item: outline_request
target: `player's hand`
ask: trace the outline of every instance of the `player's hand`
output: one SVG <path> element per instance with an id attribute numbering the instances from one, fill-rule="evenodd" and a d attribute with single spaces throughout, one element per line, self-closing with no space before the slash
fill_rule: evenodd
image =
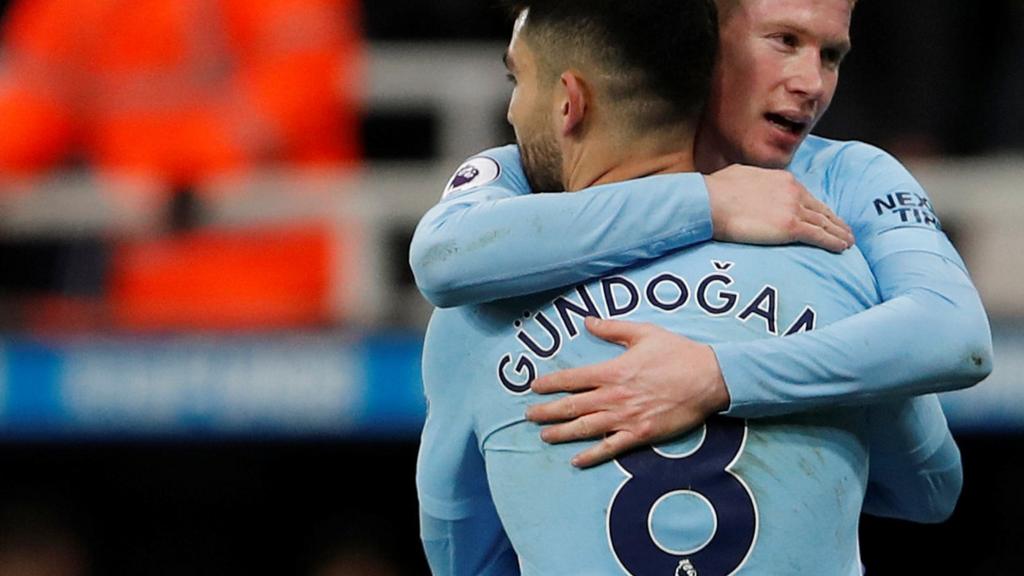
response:
<path id="1" fill-rule="evenodd" d="M 705 177 L 709 195 L 714 236 L 718 240 L 748 244 L 775 245 L 802 243 L 841 253 L 855 243 L 851 228 L 833 213 L 829 207 L 809 193 L 790 172 L 739 165 L 732 165 Z"/>
<path id="2" fill-rule="evenodd" d="M 605 340 L 625 346 L 627 350 L 617 358 L 591 366 L 568 369 L 539 378 L 532 385 L 532 390 L 539 394 L 570 392 L 569 396 L 529 407 L 527 419 L 542 424 L 555 424 L 544 428 L 541 434 L 543 440 L 550 443 L 561 443 L 605 436 L 601 442 L 577 455 L 571 464 L 586 468 L 607 461 L 633 448 L 654 443 L 685 432 L 703 423 L 707 417 L 728 407 L 729 397 L 717 360 L 711 348 L 653 325 L 588 317 L 585 324 L 589 332 Z"/>

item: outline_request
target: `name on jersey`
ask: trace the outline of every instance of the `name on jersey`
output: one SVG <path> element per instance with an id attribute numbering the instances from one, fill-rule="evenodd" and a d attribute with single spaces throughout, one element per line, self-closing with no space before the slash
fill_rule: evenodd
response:
<path id="1" fill-rule="evenodd" d="M 897 192 L 874 200 L 873 205 L 879 217 L 887 214 L 896 215 L 902 223 L 910 223 L 921 224 L 941 230 L 941 224 L 928 197 L 920 194 L 908 192 Z"/>
<path id="2" fill-rule="evenodd" d="M 659 272 L 643 283 L 621 276 L 604 277 L 595 285 L 578 285 L 571 294 L 560 296 L 542 310 L 525 311 L 513 324 L 520 349 L 503 355 L 497 363 L 497 376 L 503 387 L 513 394 L 526 394 L 537 375 L 539 362 L 552 361 L 562 349 L 564 344 L 577 338 L 583 329 L 583 319 L 588 316 L 609 319 L 624 319 L 642 307 L 666 314 L 674 314 L 687 307 L 695 307 L 709 317 L 733 317 L 737 320 L 762 328 L 769 335 L 789 335 L 814 330 L 817 314 L 812 307 L 807 306 L 795 317 L 782 324 L 778 314 L 779 290 L 767 283 L 756 294 L 746 295 L 729 289 L 735 282 L 731 272 L 735 263 L 712 261 L 713 271 L 694 282 L 671 272 Z"/>

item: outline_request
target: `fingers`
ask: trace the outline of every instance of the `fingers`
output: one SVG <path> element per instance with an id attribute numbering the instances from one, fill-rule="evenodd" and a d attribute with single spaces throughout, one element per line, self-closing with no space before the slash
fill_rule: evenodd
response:
<path id="1" fill-rule="evenodd" d="M 593 389 L 606 369 L 607 362 L 594 365 L 567 369 L 543 376 L 535 380 L 531 385 L 531 390 L 538 394 L 549 394 L 563 392 L 579 392 Z"/>
<path id="2" fill-rule="evenodd" d="M 599 443 L 576 455 L 571 461 L 572 465 L 581 468 L 588 468 L 608 461 L 630 450 L 640 446 L 641 442 L 628 431 L 620 431 L 606 437 Z"/>
<path id="3" fill-rule="evenodd" d="M 812 198 L 814 205 L 812 206 L 805 205 L 804 208 L 810 211 L 818 221 L 816 223 L 822 228 L 842 238 L 852 245 L 855 241 L 853 235 L 853 231 L 845 221 L 844 221 L 820 201 Z"/>
<path id="4" fill-rule="evenodd" d="M 541 439 L 548 443 L 555 444 L 590 439 L 599 437 L 611 431 L 615 423 L 614 416 L 608 412 L 599 412 L 585 415 L 565 423 L 549 426 L 543 429 L 541 433 Z"/>
<path id="5" fill-rule="evenodd" d="M 847 223 L 834 213 L 832 211 L 828 211 L 825 215 L 833 225 L 839 228 L 847 234 L 847 238 L 851 245 L 855 243 L 856 240 L 852 228 Z"/>
<path id="6" fill-rule="evenodd" d="M 648 332 L 648 325 L 626 321 L 610 320 L 600 319 L 593 317 L 587 317 L 585 320 L 585 326 L 590 333 L 606 341 L 619 344 L 623 346 L 630 346 L 639 338 Z"/>
<path id="7" fill-rule="evenodd" d="M 566 369 L 540 377 L 532 383 L 531 390 L 538 394 L 549 394 L 563 392 L 576 392 L 590 390 L 608 380 L 608 375 L 616 373 L 611 369 L 612 360 L 589 366 Z M 587 316 L 585 323 L 588 332 L 604 340 L 624 346 L 631 346 L 642 337 L 650 332 L 650 325 L 625 321 L 605 320 Z"/>
<path id="8" fill-rule="evenodd" d="M 568 396 L 544 403 L 530 406 L 526 412 L 526 418 L 532 422 L 544 424 L 545 423 L 564 422 L 601 409 L 598 403 L 599 398 L 596 398 L 594 393 L 582 393 Z"/>
<path id="9" fill-rule="evenodd" d="M 839 254 L 851 246 L 845 240 L 840 238 L 821 227 L 805 222 L 801 222 L 795 231 L 796 241 L 825 249 Z"/>
<path id="10" fill-rule="evenodd" d="M 801 203 L 803 208 L 812 216 L 804 218 L 815 224 L 820 226 L 830 233 L 842 239 L 852 246 L 856 242 L 851 228 L 841 219 L 825 204 L 816 198 L 807 193 Z"/>
<path id="11" fill-rule="evenodd" d="M 852 246 L 854 242 L 853 235 L 844 227 L 837 224 L 826 215 L 807 208 L 802 208 L 800 224 L 795 232 L 797 241 L 815 245 L 836 252 L 840 252 Z"/>
<path id="12" fill-rule="evenodd" d="M 801 203 L 806 208 L 819 213 L 826 217 L 839 227 L 852 234 L 852 229 L 841 219 L 823 202 L 807 192 Z"/>

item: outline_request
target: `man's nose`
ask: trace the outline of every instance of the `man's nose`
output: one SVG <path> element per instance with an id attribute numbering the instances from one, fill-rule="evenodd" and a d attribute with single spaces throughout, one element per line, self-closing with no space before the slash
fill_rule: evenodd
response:
<path id="1" fill-rule="evenodd" d="M 790 91 L 803 95 L 809 99 L 817 100 L 823 97 L 826 85 L 826 72 L 820 57 L 815 53 L 809 52 L 801 56 L 794 65 L 787 83 L 787 87 Z"/>

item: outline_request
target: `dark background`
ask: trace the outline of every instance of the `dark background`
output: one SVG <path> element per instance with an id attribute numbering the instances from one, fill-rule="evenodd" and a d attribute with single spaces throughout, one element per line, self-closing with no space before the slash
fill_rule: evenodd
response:
<path id="1" fill-rule="evenodd" d="M 313 439 L 307 441 L 13 443 L 0 444 L 0 548 L 65 534 L 85 552 L 93 574 L 310 574 L 321 560 L 347 546 L 372 548 L 395 560 L 401 575 L 426 574 L 418 539 L 414 478 L 416 438 L 371 442 Z M 854 50 L 844 67 L 840 91 L 820 131 L 823 135 L 876 142 L 903 156 L 992 154 L 1024 148 L 1024 3 L 1014 0 L 967 2 L 948 0 L 861 1 L 854 18 Z M 1022 435 L 959 435 L 967 481 L 960 504 L 951 521 L 935 527 L 866 518 L 862 532 L 862 551 L 870 575 L 945 573 L 985 575 L 1019 574 L 1024 555 L 1020 518 L 1024 518 L 1024 505 L 1016 490 L 1024 444 Z M 365 4 L 366 31 L 371 41 L 504 41 L 508 32 L 507 20 L 489 3 L 476 0 L 374 0 Z M 371 158 L 430 156 L 430 117 L 387 117 L 370 110 L 365 133 Z M 392 136 L 399 133 L 422 135 L 422 146 Z M 42 256 L 60 257 L 56 248 L 40 246 Z M 60 279 L 33 279 L 37 287 Z"/>
<path id="2" fill-rule="evenodd" d="M 854 49 L 844 64 L 837 98 L 818 131 L 825 136 L 864 140 L 909 154 L 973 155 L 1024 147 L 1024 48 L 1024 4 L 1018 0 L 982 0 L 967 2 L 960 0 L 861 0 L 856 8 L 851 33 Z M 507 19 L 495 0 L 445 0 L 430 2 L 409 2 L 405 0 L 376 0 L 366 3 L 366 30 L 371 40 L 396 41 L 507 40 L 510 29 Z"/>
<path id="3" fill-rule="evenodd" d="M 62 530 L 86 535 L 82 542 L 89 551 L 94 574 L 195 575 L 247 574 L 310 574 L 315 565 L 342 546 L 369 546 L 394 561 L 403 575 L 428 574 L 418 540 L 414 478 L 416 445 L 413 441 L 365 444 L 342 442 L 195 444 L 156 444 L 0 445 L 0 492 L 8 504 L 0 513 L 5 528 L 15 523 L 49 533 Z M 871 576 L 952 573 L 985 576 L 1018 574 L 1022 559 L 1020 519 L 1024 513 L 1014 480 L 1024 474 L 1024 465 L 1015 457 L 1024 445 L 1019 437 L 960 436 L 966 478 L 963 495 L 954 516 L 944 524 L 929 526 L 865 517 L 862 528 L 862 557 Z"/>

